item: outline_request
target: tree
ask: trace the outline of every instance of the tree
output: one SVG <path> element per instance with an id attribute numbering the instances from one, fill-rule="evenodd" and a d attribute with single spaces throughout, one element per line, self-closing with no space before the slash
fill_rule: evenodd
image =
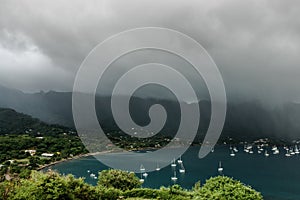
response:
<path id="1" fill-rule="evenodd" d="M 217 199 L 224 200 L 228 199 L 235 200 L 245 200 L 243 199 L 252 200 L 261 200 L 263 199 L 261 194 L 250 187 L 245 185 L 239 181 L 233 179 L 229 177 L 223 176 L 218 176 L 209 179 L 206 182 L 201 188 L 202 189 L 195 191 L 198 193 L 197 197 L 199 198 L 196 198 L 201 200 L 212 199 Z"/>
<path id="2" fill-rule="evenodd" d="M 98 199 L 99 194 L 96 192 L 96 188 L 86 183 L 85 183 L 83 179 L 76 179 L 71 175 L 65 176 L 61 176 L 55 172 L 42 173 L 38 172 L 32 172 L 30 179 L 21 179 L 20 183 L 15 187 L 8 199 L 33 199 L 31 200 L 48 199 L 68 200 L 79 199 L 85 199 L 94 200 Z"/>
<path id="3" fill-rule="evenodd" d="M 99 186 L 103 186 L 109 188 L 114 188 L 119 189 L 124 191 L 126 190 L 130 190 L 134 188 L 137 188 L 141 186 L 141 184 L 137 176 L 132 172 L 127 172 L 119 170 L 113 169 L 109 169 L 111 170 L 104 170 L 99 173 L 99 177 L 98 184 Z"/>

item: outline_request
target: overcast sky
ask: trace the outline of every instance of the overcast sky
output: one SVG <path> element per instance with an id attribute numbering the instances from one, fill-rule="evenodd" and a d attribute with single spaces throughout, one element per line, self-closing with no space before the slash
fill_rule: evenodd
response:
<path id="1" fill-rule="evenodd" d="M 300 101 L 300 1 L 296 0 L 205 0 L 177 0 L 118 0 L 79 1 L 75 0 L 65 1 L 50 1 L 32 0 L 28 1 L 6 0 L 0 0 L 0 84 L 26 91 L 52 90 L 71 91 L 76 73 L 82 61 L 97 44 L 113 34 L 132 28 L 148 26 L 156 26 L 174 29 L 182 32 L 192 37 L 202 44 L 212 57 L 221 71 L 225 84 L 228 93 L 237 96 L 274 101 Z"/>

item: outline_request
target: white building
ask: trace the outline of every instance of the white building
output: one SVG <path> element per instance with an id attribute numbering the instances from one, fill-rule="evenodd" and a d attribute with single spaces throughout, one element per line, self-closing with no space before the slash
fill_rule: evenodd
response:
<path id="1" fill-rule="evenodd" d="M 46 157 L 53 157 L 54 154 L 52 153 L 42 153 L 41 156 Z"/>
<path id="2" fill-rule="evenodd" d="M 32 156 L 36 154 L 36 150 L 25 150 L 25 153 L 27 153 L 27 152 Z"/>

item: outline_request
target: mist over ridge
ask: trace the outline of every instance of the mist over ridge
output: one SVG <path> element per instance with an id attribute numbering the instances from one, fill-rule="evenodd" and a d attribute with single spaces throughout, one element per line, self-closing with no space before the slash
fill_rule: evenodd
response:
<path id="1" fill-rule="evenodd" d="M 291 141 L 300 138 L 300 125 L 296 122 L 300 117 L 300 104 L 293 102 L 286 103 L 276 107 L 267 107 L 258 101 L 244 101 L 240 102 L 228 102 L 227 113 L 224 129 L 221 137 L 226 138 L 230 137 L 248 140 L 266 137 Z M 70 127 L 74 127 L 72 116 L 72 93 L 68 92 L 57 92 L 53 91 L 30 94 L 16 90 L 0 87 L 0 107 L 16 109 L 16 111 L 31 115 L 47 123 L 65 125 Z M 163 130 L 164 134 L 173 135 L 177 131 L 180 115 L 178 108 L 178 102 L 173 99 L 133 96 L 130 102 L 130 111 L 134 121 L 141 125 L 145 125 L 149 122 L 148 111 L 150 106 L 157 103 L 163 105 L 167 111 L 168 115 L 167 123 Z M 107 129 L 118 129 L 112 117 L 110 106 L 110 96 L 96 96 L 96 108 L 100 124 Z M 199 101 L 201 119 L 199 127 L 197 140 L 201 140 L 205 134 L 210 120 L 210 100 L 204 99 Z M 190 106 L 187 102 L 184 106 Z M 117 97 L 122 99 L 122 96 Z"/>

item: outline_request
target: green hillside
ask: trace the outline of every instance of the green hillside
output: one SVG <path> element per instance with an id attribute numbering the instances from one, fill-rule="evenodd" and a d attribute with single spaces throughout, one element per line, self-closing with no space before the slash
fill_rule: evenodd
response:
<path id="1" fill-rule="evenodd" d="M 3 181 L 7 176 L 14 177 L 18 177 L 19 173 L 21 175 L 29 170 L 36 169 L 44 165 L 80 154 L 87 153 L 87 152 L 76 132 L 69 128 L 58 125 L 53 125 L 47 124 L 24 114 L 19 113 L 11 109 L 6 109 L 0 108 L 0 181 Z"/>
<path id="2" fill-rule="evenodd" d="M 10 135 L 14 134 L 15 135 L 19 135 L 24 134 L 32 136 L 41 136 L 45 135 L 49 136 L 53 136 L 64 133 L 73 134 L 75 133 L 69 128 L 64 127 L 59 125 L 49 125 L 37 119 L 25 114 L 19 113 L 12 109 L 4 108 L 0 108 L 0 135 L 5 135 L 9 134 Z"/>

